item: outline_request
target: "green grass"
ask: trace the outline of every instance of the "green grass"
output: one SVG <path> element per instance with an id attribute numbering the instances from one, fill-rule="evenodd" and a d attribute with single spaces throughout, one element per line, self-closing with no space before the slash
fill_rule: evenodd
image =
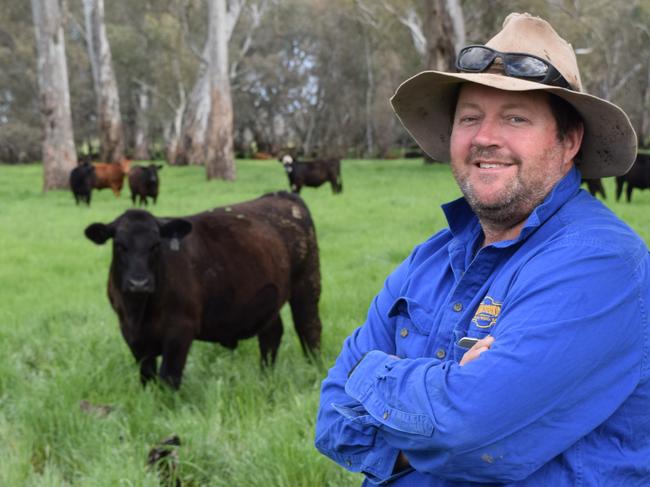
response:
<path id="1" fill-rule="evenodd" d="M 304 360 L 286 307 L 283 311 L 285 332 L 275 369 L 262 372 L 256 340 L 244 341 L 233 353 L 215 344 L 194 342 L 185 372 L 183 386 L 177 394 L 160 387 L 140 387 L 137 368 L 119 332 L 117 319 L 105 295 L 110 246 L 96 246 L 82 236 L 85 226 L 95 221 L 108 222 L 130 207 L 127 189 L 118 200 L 107 190 L 95 193 L 91 208 L 76 206 L 69 191 L 41 193 L 41 166 L 0 166 L 0 344 L 0 485 L 158 486 L 158 476 L 145 467 L 148 450 L 157 442 L 175 432 L 181 440 L 177 473 L 185 486 L 358 486 L 362 478 L 344 471 L 313 449 L 313 433 L 320 383 L 337 354 L 344 338 L 364 320 L 368 305 L 389 272 L 408 255 L 413 246 L 446 225 L 439 205 L 460 195 L 446 165 L 424 166 L 421 161 L 343 161 L 344 193 L 333 196 L 329 187 L 305 188 L 302 194 L 312 212 L 320 245 L 323 290 L 320 309 L 323 326 L 323 366 Z M 206 182 L 202 167 L 165 167 L 161 174 L 161 197 L 152 212 L 161 216 L 178 216 L 256 197 L 265 192 L 288 187 L 281 165 L 273 161 L 239 161 L 237 182 Z M 650 242 L 648 215 L 650 192 L 635 191 L 632 204 L 614 202 L 614 181 L 605 180 L 609 206 Z M 81 411 L 81 400 L 114 408 L 107 416 Z"/>

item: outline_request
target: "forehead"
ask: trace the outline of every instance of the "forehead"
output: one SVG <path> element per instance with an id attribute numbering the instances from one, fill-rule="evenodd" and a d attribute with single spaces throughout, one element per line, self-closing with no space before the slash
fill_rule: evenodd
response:
<path id="1" fill-rule="evenodd" d="M 145 238 L 151 238 L 155 239 L 159 238 L 159 229 L 157 223 L 152 217 L 126 215 L 120 219 L 116 229 L 116 239 L 128 239 L 137 237 L 138 239 Z"/>
<path id="2" fill-rule="evenodd" d="M 464 108 L 497 109 L 517 107 L 545 114 L 551 114 L 551 110 L 549 100 L 549 96 L 546 92 L 540 91 L 507 91 L 472 83 L 463 83 L 460 88 L 456 109 Z"/>

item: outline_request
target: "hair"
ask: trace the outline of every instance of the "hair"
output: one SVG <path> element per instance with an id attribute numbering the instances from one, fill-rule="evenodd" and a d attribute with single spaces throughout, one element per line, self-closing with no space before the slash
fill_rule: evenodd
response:
<path id="1" fill-rule="evenodd" d="M 549 105 L 557 126 L 557 137 L 559 141 L 563 141 L 566 135 L 584 125 L 583 119 L 576 109 L 568 102 L 559 96 L 549 93 Z"/>

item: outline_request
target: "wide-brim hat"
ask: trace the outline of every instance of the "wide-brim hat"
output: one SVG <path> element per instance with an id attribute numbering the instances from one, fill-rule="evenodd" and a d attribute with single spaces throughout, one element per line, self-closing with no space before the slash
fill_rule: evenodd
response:
<path id="1" fill-rule="evenodd" d="M 530 54 L 546 60 L 560 72 L 570 85 L 570 89 L 553 86 L 492 72 L 470 73 L 451 73 L 436 71 L 424 71 L 408 79 L 400 85 L 391 99 L 391 104 L 400 121 L 422 149 L 436 161 L 450 161 L 450 138 L 454 111 L 459 87 L 463 83 L 470 82 L 507 91 L 544 91 L 560 97 L 573 106 L 582 117 L 584 124 L 584 134 L 580 153 L 575 161 L 584 178 L 596 178 L 626 174 L 634 162 L 637 150 L 637 137 L 628 117 L 621 108 L 605 100 L 583 92 L 576 56 L 571 45 L 559 36 L 547 21 L 527 14 L 512 13 L 505 20 L 501 31 L 484 45 L 500 52 L 513 52 Z"/>

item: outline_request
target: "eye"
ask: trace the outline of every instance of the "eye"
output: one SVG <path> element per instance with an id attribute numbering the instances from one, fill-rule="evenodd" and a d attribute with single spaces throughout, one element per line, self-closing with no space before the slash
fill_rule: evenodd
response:
<path id="1" fill-rule="evenodd" d="M 119 253 L 123 253 L 127 252 L 128 249 L 127 249 L 126 245 L 120 242 L 115 242 L 115 250 Z"/>
<path id="2" fill-rule="evenodd" d="M 512 123 L 517 125 L 526 123 L 528 121 L 526 118 L 516 115 L 511 115 L 507 117 L 508 121 Z"/>
<path id="3" fill-rule="evenodd" d="M 150 249 L 149 247 L 150 252 L 156 252 L 159 250 L 160 246 L 160 242 L 153 242 L 155 243 L 151 244 Z"/>
<path id="4" fill-rule="evenodd" d="M 469 125 L 474 123 L 478 121 L 479 120 L 479 116 L 478 115 L 470 114 L 466 114 L 458 117 L 457 123 L 463 125 Z"/>

